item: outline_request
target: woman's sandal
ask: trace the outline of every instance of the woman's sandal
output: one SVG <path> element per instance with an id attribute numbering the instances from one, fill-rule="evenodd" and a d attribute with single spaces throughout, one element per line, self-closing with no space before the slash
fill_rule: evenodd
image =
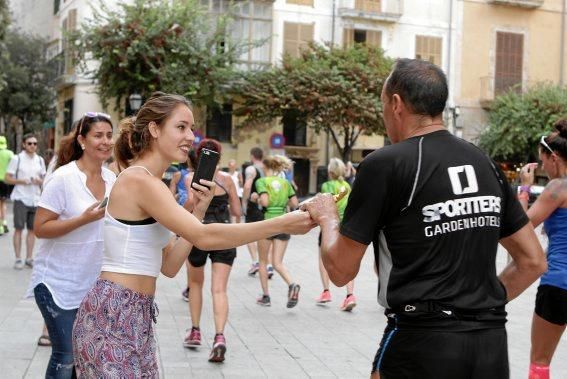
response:
<path id="1" fill-rule="evenodd" d="M 52 344 L 49 336 L 47 335 L 41 335 L 38 340 L 37 345 L 40 346 L 51 346 Z"/>

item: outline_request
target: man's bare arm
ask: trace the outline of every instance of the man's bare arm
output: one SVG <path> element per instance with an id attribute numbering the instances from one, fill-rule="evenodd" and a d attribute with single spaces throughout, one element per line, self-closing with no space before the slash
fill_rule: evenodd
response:
<path id="1" fill-rule="evenodd" d="M 504 270 L 500 273 L 499 278 L 506 289 L 507 293 L 507 300 L 509 301 L 517 297 L 544 273 L 547 269 L 546 257 L 541 245 L 536 235 L 532 223 L 528 224 L 515 233 L 501 240 L 500 242 L 512 257 L 513 259 Z"/>
<path id="2" fill-rule="evenodd" d="M 361 261 L 367 248 L 367 245 L 360 243 L 340 234 L 339 228 L 340 224 L 339 218 L 333 197 L 329 193 L 324 195 L 319 195 L 312 201 L 306 203 L 302 208 L 308 210 L 315 221 L 320 225 L 322 234 L 321 249 L 321 258 L 332 282 L 336 285 L 340 287 L 345 285 L 356 277 L 360 268 Z"/>

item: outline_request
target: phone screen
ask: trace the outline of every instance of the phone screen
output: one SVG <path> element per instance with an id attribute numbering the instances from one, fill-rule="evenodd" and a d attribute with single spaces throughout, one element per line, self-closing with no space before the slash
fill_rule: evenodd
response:
<path id="1" fill-rule="evenodd" d="M 101 202 L 98 207 L 98 209 L 100 209 L 105 208 L 108 202 L 108 197 L 105 197 Z"/>
<path id="2" fill-rule="evenodd" d="M 218 153 L 214 151 L 206 149 L 202 149 L 200 153 L 197 169 L 192 179 L 192 183 L 196 182 L 197 184 L 201 184 L 198 180 L 203 179 L 210 181 L 214 180 L 213 179 L 214 175 L 220 157 Z"/>

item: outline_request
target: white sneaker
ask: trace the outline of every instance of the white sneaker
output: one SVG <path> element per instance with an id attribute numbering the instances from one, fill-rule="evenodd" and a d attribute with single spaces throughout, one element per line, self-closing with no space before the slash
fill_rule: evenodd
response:
<path id="1" fill-rule="evenodd" d="M 24 265 L 21 259 L 17 259 L 19 260 L 16 260 L 14 265 L 14 269 L 18 270 L 22 270 L 24 266 Z"/>

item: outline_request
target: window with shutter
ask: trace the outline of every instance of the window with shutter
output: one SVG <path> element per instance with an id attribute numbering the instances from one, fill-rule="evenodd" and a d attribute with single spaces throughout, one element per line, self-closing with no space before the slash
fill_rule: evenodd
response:
<path id="1" fill-rule="evenodd" d="M 352 29 L 344 29 L 343 34 L 343 46 L 346 48 L 352 47 L 356 43 L 363 43 L 368 46 L 375 47 L 381 47 L 381 43 L 382 35 L 381 31 L 368 30 Z"/>
<path id="2" fill-rule="evenodd" d="M 416 59 L 424 60 L 432 63 L 440 67 L 442 63 L 442 38 L 438 37 L 423 36 L 417 35 L 415 45 L 415 55 Z"/>
<path id="3" fill-rule="evenodd" d="M 506 32 L 497 32 L 496 40 L 496 56 L 495 79 L 494 85 L 495 95 L 501 94 L 511 89 L 521 92 L 523 65 L 523 46 L 524 38 L 523 34 Z"/>
<path id="4" fill-rule="evenodd" d="M 299 57 L 301 49 L 307 48 L 309 43 L 313 41 L 314 28 L 314 24 L 304 24 L 284 22 L 284 47 L 283 45 L 284 54 L 288 54 L 294 57 Z"/>
<path id="5" fill-rule="evenodd" d="M 381 0 L 356 0 L 355 3 L 355 9 L 367 12 L 380 13 L 381 11 Z"/>

